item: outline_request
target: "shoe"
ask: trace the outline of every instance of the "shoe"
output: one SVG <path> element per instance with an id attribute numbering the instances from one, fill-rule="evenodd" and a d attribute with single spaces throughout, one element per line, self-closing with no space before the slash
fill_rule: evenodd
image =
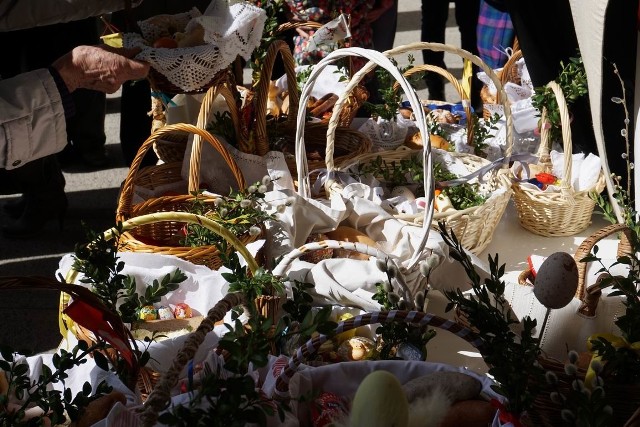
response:
<path id="1" fill-rule="evenodd" d="M 109 158 L 107 155 L 105 150 L 102 148 L 100 149 L 86 152 L 81 154 L 82 163 L 88 168 L 93 170 L 105 168 L 109 165 Z"/>
<path id="2" fill-rule="evenodd" d="M 62 231 L 65 216 L 68 206 L 68 201 L 64 192 L 60 193 L 50 193 L 24 196 L 25 200 L 25 205 L 22 214 L 14 221 L 10 224 L 3 226 L 2 230 L 4 237 L 11 239 L 24 239 L 32 237 L 40 233 L 51 220 L 57 220 L 59 228 Z"/>
<path id="3" fill-rule="evenodd" d="M 22 214 L 25 208 L 26 204 L 26 197 L 23 195 L 16 199 L 6 202 L 3 206 L 3 211 L 9 218 L 14 219 L 18 219 Z"/>

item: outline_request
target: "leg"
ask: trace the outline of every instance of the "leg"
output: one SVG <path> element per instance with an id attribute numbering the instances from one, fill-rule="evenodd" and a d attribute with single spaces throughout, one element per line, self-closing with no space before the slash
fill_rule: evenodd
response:
<path id="1" fill-rule="evenodd" d="M 55 154 L 33 161 L 19 168 L 8 171 L 2 169 L 0 175 L 1 179 L 0 190 L 3 194 L 25 193 L 20 200 L 21 208 L 12 215 L 17 218 L 13 223 L 6 225 L 1 229 L 6 238 L 24 238 L 31 237 L 39 233 L 51 219 L 57 219 L 61 228 L 68 203 L 64 192 L 65 180 L 59 166 Z M 11 211 L 6 212 L 11 215 Z"/>
<path id="2" fill-rule="evenodd" d="M 427 42 L 432 42 L 445 43 L 445 31 L 449 7 L 449 0 L 422 0 L 422 19 L 421 40 Z M 442 77 L 433 73 L 426 73 L 425 80 L 429 93 L 430 98 L 436 100 L 445 100 L 444 87 L 444 81 Z M 423 50 L 423 62 L 441 67 L 446 68 L 444 61 L 444 53 L 427 50 Z"/>
<path id="3" fill-rule="evenodd" d="M 127 82 L 122 86 L 121 105 L 120 138 L 122 152 L 126 165 L 130 166 L 138 151 L 143 142 L 150 136 L 152 118 L 147 114 L 151 109 L 150 87 L 147 80 L 134 82 Z M 144 166 L 156 164 L 158 160 L 154 153 L 151 149 L 147 154 L 141 166 Z"/>
<path id="4" fill-rule="evenodd" d="M 477 25 L 479 16 L 480 4 L 480 0 L 455 0 L 455 10 L 456 22 L 460 31 L 461 41 L 461 48 L 468 51 L 477 56 L 478 55 L 477 36 Z M 483 85 L 476 76 L 479 69 L 475 64 L 473 67 L 473 75 L 471 85 L 471 101 L 472 105 L 476 110 L 481 108 L 481 104 L 480 91 Z"/>

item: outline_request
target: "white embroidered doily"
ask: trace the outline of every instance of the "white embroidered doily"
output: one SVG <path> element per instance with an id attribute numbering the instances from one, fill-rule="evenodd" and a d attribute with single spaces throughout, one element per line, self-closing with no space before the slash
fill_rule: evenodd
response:
<path id="1" fill-rule="evenodd" d="M 142 34 L 130 33 L 123 34 L 123 46 L 127 48 L 137 47 L 143 50 L 135 58 L 146 61 L 172 84 L 188 92 L 199 90 L 212 80 L 219 71 L 227 67 L 239 56 L 249 61 L 252 52 L 259 45 L 267 16 L 264 10 L 244 1 L 213 0 L 203 15 L 195 8 L 188 12 L 170 15 L 159 24 L 153 18 L 138 22 Z M 184 48 L 155 48 L 151 45 L 158 37 L 171 35 L 171 31 L 188 32 L 190 28 L 199 23 L 204 29 L 204 45 Z"/>

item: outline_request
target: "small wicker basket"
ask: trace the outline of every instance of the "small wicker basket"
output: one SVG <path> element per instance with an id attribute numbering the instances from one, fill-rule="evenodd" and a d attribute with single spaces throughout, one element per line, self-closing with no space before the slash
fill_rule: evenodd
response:
<path id="1" fill-rule="evenodd" d="M 119 197 L 115 221 L 125 221 L 142 215 L 163 212 L 185 212 L 195 197 L 190 194 L 157 196 L 136 204 L 133 203 L 135 187 L 143 184 L 151 188 L 156 187 L 166 179 L 182 180 L 180 172 L 181 164 L 162 165 L 154 167 L 148 167 L 138 172 L 139 166 L 145 154 L 156 140 L 174 132 L 190 132 L 209 142 L 222 157 L 231 170 L 240 190 L 246 188 L 245 180 L 239 168 L 228 151 L 213 135 L 195 126 L 184 124 L 177 124 L 163 127 L 157 131 L 141 146 L 124 182 Z M 178 221 L 157 222 L 138 227 L 135 231 L 125 233 L 122 237 L 123 246 L 122 250 L 173 255 L 197 264 L 205 265 L 213 269 L 219 268 L 222 264 L 217 247 L 213 245 L 194 247 L 185 247 L 180 245 L 180 233 L 185 224 Z M 199 190 L 200 156 L 202 149 L 202 140 L 194 140 L 190 161 L 189 178 L 189 193 Z M 240 237 L 244 245 L 256 240 L 263 235 L 251 236 L 247 233 Z M 216 198 L 201 196 L 205 203 L 214 203 Z"/>
<path id="2" fill-rule="evenodd" d="M 572 158 L 573 150 L 569 114 L 562 90 L 558 84 L 551 81 L 548 85 L 554 92 L 560 112 L 564 150 L 564 177 L 560 186 L 560 191 L 552 192 L 541 191 L 537 188 L 528 188 L 521 185 L 519 181 L 514 179 L 512 187 L 514 191 L 514 201 L 519 221 L 524 228 L 536 234 L 549 237 L 574 235 L 584 230 L 589 226 L 596 202 L 591 198 L 591 193 L 599 193 L 605 188 L 605 181 L 604 174 L 601 169 L 595 186 L 589 189 L 580 191 L 575 191 L 572 184 Z M 551 169 L 551 163 L 549 155 L 549 133 L 547 126 L 543 125 L 539 150 L 539 165 L 548 173 Z M 543 109 L 541 122 L 546 124 L 546 109 Z"/>
<path id="3" fill-rule="evenodd" d="M 508 82 L 520 84 L 520 79 L 517 68 L 517 62 L 523 57 L 522 50 L 515 50 L 509 58 L 501 70 L 496 72 L 496 74 L 499 78 L 503 86 Z M 490 92 L 489 87 L 485 85 L 481 90 L 480 94 L 483 104 L 483 117 L 488 120 L 493 114 L 491 109 L 484 107 L 485 104 L 497 104 L 501 107 L 504 103 L 501 92 L 497 92 L 494 97 Z"/>

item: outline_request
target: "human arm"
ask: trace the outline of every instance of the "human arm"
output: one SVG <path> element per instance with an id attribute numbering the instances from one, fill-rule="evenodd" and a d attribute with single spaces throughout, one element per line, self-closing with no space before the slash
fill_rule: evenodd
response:
<path id="1" fill-rule="evenodd" d="M 125 9 L 128 0 L 0 0 L 0 32 L 10 31 L 52 24 L 72 21 Z M 132 8 L 137 6 L 142 0 L 130 0 Z"/>
<path id="2" fill-rule="evenodd" d="M 20 74 L 12 78 L 0 80 L 0 168 L 13 169 L 21 166 L 33 160 L 61 151 L 67 143 L 65 116 L 69 116 L 73 107 L 70 93 L 79 88 L 86 88 L 111 93 L 116 91 L 124 81 L 144 78 L 148 73 L 149 65 L 142 62 L 129 59 L 137 51 L 96 46 L 79 46 L 53 63 L 49 70 L 42 69 Z"/>

